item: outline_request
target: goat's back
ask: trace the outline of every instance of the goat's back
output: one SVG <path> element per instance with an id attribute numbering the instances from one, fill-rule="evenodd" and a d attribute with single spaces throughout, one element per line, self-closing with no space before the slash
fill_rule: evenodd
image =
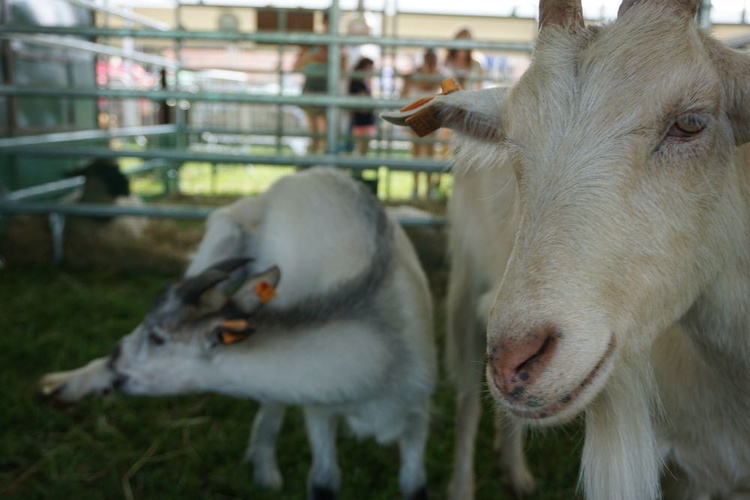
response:
<path id="1" fill-rule="evenodd" d="M 383 210 L 377 199 L 362 186 L 346 174 L 330 168 L 316 167 L 281 179 L 260 196 L 244 198 L 217 211 L 209 220 L 207 236 L 213 226 L 223 225 L 233 227 L 236 233 L 230 246 L 236 246 L 235 252 L 254 258 L 254 268 L 259 270 L 275 265 L 282 269 L 283 276 L 278 289 L 277 305 L 282 305 L 297 302 L 311 293 L 326 290 L 359 274 L 371 261 L 377 242 L 376 222 Z M 227 228 L 221 228 L 222 235 L 232 231 Z"/>

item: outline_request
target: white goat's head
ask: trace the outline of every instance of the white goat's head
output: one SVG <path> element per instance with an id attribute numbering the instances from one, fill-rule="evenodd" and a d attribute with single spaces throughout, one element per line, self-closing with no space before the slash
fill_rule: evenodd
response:
<path id="1" fill-rule="evenodd" d="M 247 276 L 246 267 L 249 260 L 237 258 L 221 262 L 195 276 L 187 278 L 169 286 L 160 294 L 142 322 L 116 346 L 107 365 L 113 373 L 114 385 L 125 392 L 133 394 L 162 395 L 217 389 L 205 386 L 212 382 L 211 372 L 215 371 L 215 357 L 241 351 L 242 347 L 239 343 L 262 328 L 256 322 L 260 306 L 272 297 L 280 276 L 279 269 L 275 266 L 263 272 Z"/>
<path id="2" fill-rule="evenodd" d="M 441 95 L 416 110 L 384 116 L 397 123 L 430 107 L 438 123 L 478 140 L 460 146 L 458 161 L 494 163 L 493 168 L 513 168 L 517 184 L 519 227 L 513 253 L 488 323 L 488 379 L 495 398 L 517 416 L 542 423 L 555 423 L 577 414 L 595 397 L 618 362 L 645 357 L 656 336 L 684 315 L 739 251 L 736 234 L 745 231 L 746 193 L 738 147 L 750 138 L 750 60 L 712 40 L 693 22 L 698 0 L 625 0 L 615 22 L 601 27 L 585 27 L 579 1 L 542 2 L 540 6 L 540 35 L 530 68 L 508 93 L 497 89 Z"/>

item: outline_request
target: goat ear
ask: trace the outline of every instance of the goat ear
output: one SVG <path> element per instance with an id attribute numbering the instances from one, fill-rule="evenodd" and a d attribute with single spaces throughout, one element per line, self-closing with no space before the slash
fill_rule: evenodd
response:
<path id="1" fill-rule="evenodd" d="M 716 61 L 724 90 L 724 108 L 733 128 L 736 146 L 740 146 L 750 142 L 750 57 L 742 53 L 729 48 L 715 40 L 707 37 L 706 42 L 712 60 Z"/>
<path id="2" fill-rule="evenodd" d="M 584 17 L 582 11 L 581 0 L 540 0 L 539 5 L 539 30 L 542 31 L 546 26 L 555 25 L 567 28 L 571 33 L 575 33 L 581 30 L 585 27 Z"/>
<path id="3" fill-rule="evenodd" d="M 503 88 L 493 88 L 477 91 L 452 91 L 416 101 L 398 111 L 392 111 L 381 113 L 382 118 L 396 125 L 411 127 L 418 136 L 422 137 L 442 127 L 453 130 L 461 134 L 482 140 L 495 142 L 502 139 L 501 124 L 501 110 L 503 98 L 507 89 Z"/>
<path id="4" fill-rule="evenodd" d="M 243 312 L 249 314 L 253 313 L 258 307 L 274 298 L 276 294 L 276 288 L 280 279 L 280 270 L 277 266 L 274 266 L 264 271 L 254 275 L 245 280 L 242 284 L 232 295 L 232 302 Z"/>

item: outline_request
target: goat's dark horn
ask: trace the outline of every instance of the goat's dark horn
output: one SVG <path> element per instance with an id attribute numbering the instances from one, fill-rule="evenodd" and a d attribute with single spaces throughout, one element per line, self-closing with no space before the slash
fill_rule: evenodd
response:
<path id="1" fill-rule="evenodd" d="M 223 271 L 211 268 L 196 276 L 187 279 L 179 283 L 175 291 L 176 297 L 181 301 L 188 304 L 198 304 L 202 295 L 208 290 L 230 277 L 228 273 Z"/>
<path id="2" fill-rule="evenodd" d="M 563 27 L 572 32 L 577 31 L 585 26 L 582 9 L 581 0 L 540 0 L 539 7 L 539 27 L 540 31 L 549 26 L 554 25 Z"/>
<path id="3" fill-rule="evenodd" d="M 254 260 L 248 257 L 236 257 L 234 258 L 230 258 L 220 261 L 208 269 L 220 271 L 228 274 L 242 266 Z"/>

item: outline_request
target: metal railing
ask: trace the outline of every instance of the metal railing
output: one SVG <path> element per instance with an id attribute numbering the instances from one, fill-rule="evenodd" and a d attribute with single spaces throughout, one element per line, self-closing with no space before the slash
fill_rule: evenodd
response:
<path id="1" fill-rule="evenodd" d="M 360 108 L 389 109 L 404 106 L 410 99 L 371 98 L 340 95 L 338 87 L 343 73 L 339 65 L 332 62 L 327 65 L 328 88 L 326 93 L 315 95 L 284 95 L 281 88 L 274 94 L 202 90 L 192 91 L 180 89 L 179 79 L 159 89 L 117 88 L 61 88 L 48 85 L 20 85 L 9 83 L 0 86 L 0 95 L 16 98 L 107 99 L 120 101 L 132 99 L 163 103 L 231 103 L 248 105 L 301 106 L 322 106 L 327 109 L 326 154 L 251 154 L 203 150 L 192 147 L 191 138 L 197 131 L 188 124 L 185 110 L 175 105 L 172 124 L 17 136 L 0 138 L 0 157 L 71 158 L 138 158 L 145 161 L 144 171 L 156 165 L 179 165 L 185 162 L 311 166 L 329 165 L 358 171 L 383 168 L 411 172 L 448 172 L 451 165 L 445 160 L 419 158 L 379 151 L 369 156 L 343 156 L 339 154 L 342 135 L 340 124 L 342 112 Z M 143 27 L 139 28 L 81 27 L 48 27 L 0 24 L 0 39 L 93 52 L 104 57 L 116 56 L 145 65 L 172 71 L 178 76 L 185 68 L 179 56 L 183 42 L 222 42 L 252 47 L 271 43 L 280 47 L 302 45 L 328 45 L 330 61 L 337 61 L 343 47 L 370 44 L 394 51 L 399 48 L 437 48 L 474 49 L 529 54 L 533 46 L 523 43 L 504 43 L 475 40 L 457 40 L 341 35 L 336 30 L 340 16 L 339 1 L 334 0 L 329 10 L 331 31 L 327 33 L 273 32 L 246 33 L 174 29 L 129 11 L 103 6 L 87 0 L 69 0 L 74 4 L 123 18 Z M 205 207 L 122 207 L 90 204 L 84 205 L 35 202 L 27 194 L 32 192 L 52 194 L 61 186 L 73 185 L 77 180 L 33 187 L 27 192 L 20 190 L 0 197 L 0 214 L 34 213 L 49 214 L 58 253 L 65 216 L 76 215 L 106 217 L 128 215 L 176 218 L 204 218 L 211 210 Z M 170 58 L 123 49 L 107 44 L 84 41 L 80 38 L 104 40 L 169 40 L 175 43 L 177 58 Z M 116 138 L 127 138 L 145 136 L 150 144 L 166 137 L 174 146 L 116 149 L 106 145 L 91 145 L 90 141 L 104 142 Z M 405 225 L 443 224 L 443 217 L 428 219 L 402 219 Z M 257 135 L 286 133 L 280 124 L 270 130 L 245 131 Z M 310 137 L 296 131 L 294 137 Z M 279 77 L 283 76 L 283 70 L 279 64 Z M 221 129 L 212 132 L 220 135 Z"/>

